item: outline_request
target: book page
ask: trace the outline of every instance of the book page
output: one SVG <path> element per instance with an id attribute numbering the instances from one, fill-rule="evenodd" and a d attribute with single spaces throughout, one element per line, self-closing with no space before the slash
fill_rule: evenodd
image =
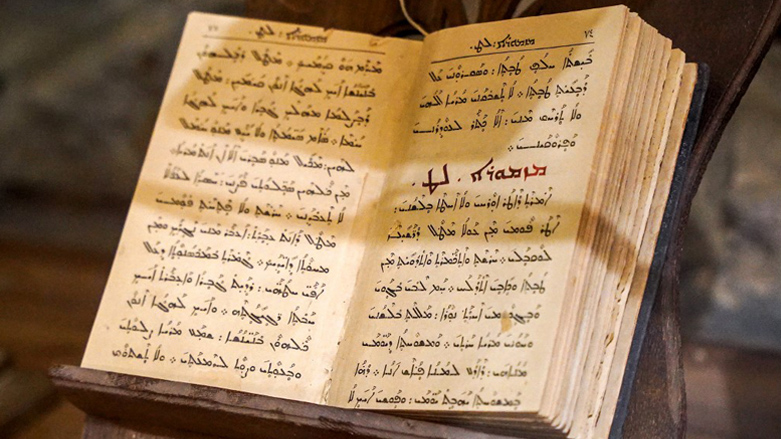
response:
<path id="1" fill-rule="evenodd" d="M 391 154 L 398 145 L 400 108 L 391 103 L 407 97 L 409 73 L 417 64 L 421 43 L 324 29 L 195 13 L 190 14 L 113 266 L 82 364 L 90 368 L 221 387 L 321 403 L 353 288 L 367 230 Z"/>
<path id="2" fill-rule="evenodd" d="M 568 279 L 586 192 L 599 139 L 627 9 L 619 7 L 470 26 L 435 33 L 426 38 L 418 87 L 412 95 L 412 123 L 408 130 L 407 149 L 388 179 L 380 209 L 381 223 L 374 229 L 342 346 L 329 404 L 348 407 L 377 409 L 535 412 L 539 409 L 562 307 L 566 305 Z"/>

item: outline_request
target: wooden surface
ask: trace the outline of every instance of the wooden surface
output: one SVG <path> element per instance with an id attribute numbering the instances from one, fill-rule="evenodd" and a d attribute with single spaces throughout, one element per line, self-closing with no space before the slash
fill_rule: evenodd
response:
<path id="1" fill-rule="evenodd" d="M 64 396 L 75 405 L 90 415 L 84 437 L 130 437 L 128 431 L 135 432 L 143 439 L 158 437 L 185 438 L 212 437 L 242 439 L 257 438 L 329 438 L 346 436 L 364 438 L 436 438 L 495 439 L 503 436 L 489 435 L 449 426 L 363 411 L 348 410 L 216 388 L 99 371 L 69 366 L 62 366 L 51 370 L 51 378 Z M 100 418 L 112 420 L 116 427 L 101 422 Z"/>
<path id="2" fill-rule="evenodd" d="M 683 373 L 681 365 L 677 287 L 682 233 L 687 220 L 692 198 L 723 129 L 756 70 L 781 17 L 781 0 L 761 0 L 742 2 L 692 0 L 684 3 L 671 0 L 636 0 L 628 4 L 684 50 L 691 60 L 711 65 L 711 85 L 706 98 L 700 135 L 695 145 L 686 179 L 686 186 L 675 222 L 676 236 L 668 254 L 648 333 L 646 337 L 624 434 L 625 438 L 680 438 L 684 436 L 686 415 Z M 396 0 L 353 1 L 341 0 L 327 2 L 312 0 L 247 0 L 248 15 L 253 17 L 369 32 L 382 35 L 407 35 L 412 29 L 403 20 Z M 432 438 L 443 432 L 462 437 L 478 437 L 465 431 L 439 430 L 452 428 L 371 414 L 378 430 L 352 430 L 357 414 L 330 412 L 339 409 L 321 408 L 318 425 L 298 424 L 283 416 L 275 418 L 242 412 L 241 416 L 261 416 L 253 425 L 259 437 L 271 430 L 273 437 L 306 437 L 307 432 L 314 434 L 335 433 L 385 434 L 389 431 L 419 438 L 421 432 Z M 462 24 L 467 20 L 459 1 L 434 0 L 408 0 L 409 13 L 430 30 Z M 104 391 L 78 392 L 65 393 L 71 398 L 82 398 L 80 407 L 90 413 L 108 418 L 127 417 L 126 406 L 111 402 L 113 396 L 127 403 L 136 390 L 126 389 L 123 395 L 112 394 L 107 383 Z M 192 431 L 194 425 L 209 434 L 221 434 L 225 437 L 252 437 L 224 435 L 236 431 L 231 429 L 216 431 L 209 426 L 221 418 L 204 423 L 205 415 L 215 408 L 202 400 L 196 416 L 179 415 L 192 421 L 166 417 L 154 410 L 142 409 L 133 415 L 155 418 L 157 424 Z M 616 2 L 596 0 L 553 0 L 535 2 L 533 12 L 546 13 L 608 5 Z M 91 417 L 84 437 L 132 437 L 126 428 Z M 516 1 L 486 2 L 477 13 L 482 21 L 504 18 L 515 9 Z M 61 376 L 56 382 L 63 387 L 68 380 Z M 178 399 L 174 406 L 190 407 Z M 54 374 L 64 373 L 69 369 L 57 369 Z M 159 437 L 205 437 L 189 435 Z M 420 430 L 406 430 L 411 424 Z"/>
<path id="3" fill-rule="evenodd" d="M 734 348 L 684 343 L 683 356 L 687 387 L 688 439 L 723 439 L 727 438 L 760 439 L 781 437 L 781 419 L 778 415 L 781 411 L 781 355 L 765 352 L 752 352 Z M 25 432 L 12 436 L 13 439 L 76 438 L 78 431 L 72 428 L 68 417 L 76 417 L 78 410 L 72 406 L 63 406 Z M 95 417 L 89 417 L 87 430 L 89 439 L 107 437 L 145 439 L 157 439 L 173 437 L 126 427 L 119 427 L 114 422 Z"/>

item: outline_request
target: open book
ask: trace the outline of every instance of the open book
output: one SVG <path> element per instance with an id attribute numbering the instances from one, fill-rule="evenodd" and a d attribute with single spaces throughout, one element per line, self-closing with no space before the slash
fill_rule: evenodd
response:
<path id="1" fill-rule="evenodd" d="M 696 68 L 666 39 L 623 6 L 444 29 L 416 41 L 198 13 L 190 14 L 82 367 L 214 386 L 337 407 L 378 410 L 531 437 L 607 437 L 611 424 L 696 78 Z"/>

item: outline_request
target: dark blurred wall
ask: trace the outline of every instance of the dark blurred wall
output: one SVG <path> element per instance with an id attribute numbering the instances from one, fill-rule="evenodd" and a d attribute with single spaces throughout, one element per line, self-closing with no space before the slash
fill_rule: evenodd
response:
<path id="1" fill-rule="evenodd" d="M 728 126 L 708 168 L 694 203 L 685 243 L 681 291 L 685 335 L 695 339 L 742 347 L 781 352 L 781 40 L 776 40 Z"/>
<path id="2" fill-rule="evenodd" d="M 193 10 L 242 15 L 244 7 L 241 0 L 142 1 L 130 0 L 86 0 L 66 1 L 45 0 L 41 1 L 0 1 L 0 206 L 0 236 L 11 236 L 49 245 L 53 244 L 112 253 L 133 190 L 187 13 Z"/>

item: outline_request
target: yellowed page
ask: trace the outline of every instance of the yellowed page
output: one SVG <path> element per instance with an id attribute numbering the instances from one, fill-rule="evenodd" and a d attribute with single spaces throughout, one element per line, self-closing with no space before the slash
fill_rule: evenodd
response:
<path id="1" fill-rule="evenodd" d="M 380 208 L 381 223 L 373 230 L 341 351 L 329 404 L 349 407 L 383 409 L 535 412 L 539 408 L 562 306 L 579 223 L 624 24 L 628 9 L 618 7 L 445 30 L 427 37 L 422 58 L 421 83 L 413 94 L 412 126 L 408 128 L 407 150 L 390 174 Z"/>
<path id="2" fill-rule="evenodd" d="M 664 156 L 654 190 L 651 210 L 640 249 L 638 262 L 624 313 L 616 339 L 615 358 L 610 370 L 606 392 L 601 410 L 597 415 L 594 437 L 607 437 L 610 430 L 625 372 L 627 359 L 636 334 L 637 321 L 650 269 L 652 264 L 663 217 L 665 211 L 685 127 L 697 78 L 697 64 L 689 63 L 683 67 L 682 78 L 668 131 L 665 136 Z"/>
<path id="3" fill-rule="evenodd" d="M 364 235 L 381 187 L 388 159 L 398 143 L 398 124 L 403 108 L 387 104 L 407 97 L 410 71 L 416 66 L 421 43 L 331 30 L 195 13 L 190 14 L 113 266 L 82 364 L 86 367 L 208 385 L 313 402 L 322 402 L 363 250 Z"/>

